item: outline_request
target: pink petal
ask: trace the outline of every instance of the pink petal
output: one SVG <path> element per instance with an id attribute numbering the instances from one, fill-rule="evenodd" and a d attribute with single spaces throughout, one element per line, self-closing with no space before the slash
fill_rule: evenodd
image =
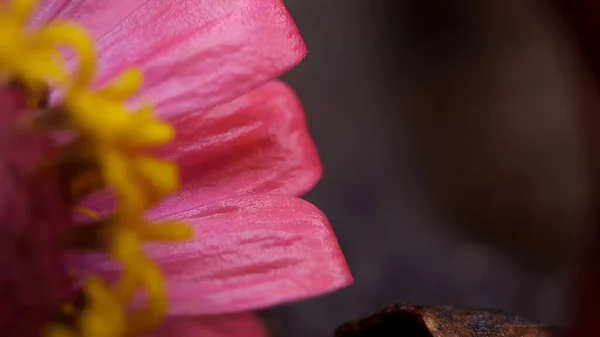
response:
<path id="1" fill-rule="evenodd" d="M 182 113 L 200 111 L 230 100 L 266 81 L 275 77 L 299 63 L 306 53 L 305 45 L 281 0 L 148 0 L 130 13 L 141 1 L 125 1 L 126 5 L 97 4 L 103 2 L 78 0 L 69 2 L 50 2 L 46 8 L 60 7 L 58 16 L 74 17 L 92 29 L 95 35 L 107 27 L 115 25 L 110 31 L 102 35 L 97 42 L 101 73 L 99 82 L 103 82 L 132 64 L 144 70 L 145 80 L 143 96 L 150 98 L 156 105 L 160 116 L 174 116 Z"/>
<path id="2" fill-rule="evenodd" d="M 154 209 L 150 217 L 159 217 L 186 210 L 226 197 L 247 194 L 275 194 L 300 195 L 311 189 L 321 176 L 322 168 L 317 152 L 308 132 L 302 107 L 291 89 L 280 82 L 271 82 L 232 102 L 203 113 L 199 112 L 180 116 L 170 120 L 177 132 L 177 139 L 162 152 L 169 158 L 178 162 L 182 181 L 182 190 Z"/>
<path id="3" fill-rule="evenodd" d="M 150 252 L 159 262 L 167 276 L 171 303 L 170 312 L 174 314 L 201 314 L 231 312 L 262 308 L 285 302 L 316 296 L 350 284 L 352 279 L 341 250 L 325 216 L 314 206 L 303 200 L 288 196 L 263 195 L 234 198 L 175 215 L 171 218 L 180 219 L 192 224 L 196 235 L 192 241 L 184 244 L 153 246 Z"/>
<path id="4" fill-rule="evenodd" d="M 191 224 L 195 232 L 194 238 L 189 242 L 177 244 L 151 245 L 148 250 L 151 256 L 160 264 L 167 279 L 170 303 L 170 315 L 193 315 L 235 312 L 263 308 L 286 302 L 317 296 L 351 284 L 352 278 L 334 234 L 325 216 L 314 206 L 303 200 L 289 196 L 275 195 L 252 195 L 223 200 L 192 210 L 174 215 L 169 218 L 181 220 Z M 78 259 L 74 264 L 82 269 L 112 275 L 117 270 L 116 266 L 95 256 L 85 256 Z"/>
<path id="5" fill-rule="evenodd" d="M 34 26 L 38 26 L 49 21 L 54 17 L 56 12 L 62 7 L 66 5 L 66 4 L 71 1 L 67 0 L 42 0 L 39 4 L 37 11 L 33 13 L 33 17 L 31 18 L 31 22 Z"/>
<path id="6" fill-rule="evenodd" d="M 65 19 L 74 20 L 86 27 L 94 39 L 98 39 L 116 26 L 147 0 L 104 0 L 100 1 L 80 0 L 43 0 L 39 9 L 30 22 L 34 25 L 39 25 L 54 19 Z"/>
<path id="7" fill-rule="evenodd" d="M 268 335 L 265 327 L 263 323 L 257 315 L 253 313 L 236 313 L 236 314 L 213 316 L 187 317 L 170 317 L 166 319 L 161 327 L 156 331 L 148 335 L 148 337 L 267 337 Z"/>

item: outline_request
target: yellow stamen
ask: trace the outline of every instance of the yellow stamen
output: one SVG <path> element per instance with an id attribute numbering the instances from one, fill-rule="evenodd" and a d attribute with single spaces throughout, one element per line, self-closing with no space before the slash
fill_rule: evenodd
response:
<path id="1" fill-rule="evenodd" d="M 110 288 L 100 279 L 94 277 L 87 279 L 83 287 L 86 298 L 90 303 L 81 314 L 79 321 L 79 328 L 82 336 L 93 337 L 106 337 L 123 336 L 127 326 L 125 309 L 116 299 Z"/>
<path id="2" fill-rule="evenodd" d="M 23 0 L 21 1 L 13 1 L 7 4 L 9 5 L 8 13 L 13 20 L 21 25 L 25 25 L 27 20 L 30 16 L 30 13 L 34 11 L 35 7 L 37 7 L 37 0 Z"/>
<path id="3" fill-rule="evenodd" d="M 137 125 L 137 134 L 129 134 L 127 138 L 124 138 L 126 147 L 133 149 L 139 148 L 156 147 L 166 143 L 172 140 L 174 136 L 174 131 L 171 126 L 155 119 L 152 115 L 152 107 L 146 102 L 144 102 L 134 115 L 135 121 Z"/>
<path id="4" fill-rule="evenodd" d="M 128 314 L 128 335 L 134 335 L 144 333 L 154 328 L 160 322 L 161 318 L 166 314 L 167 304 L 165 293 L 165 284 L 160 272 L 151 260 L 140 260 L 139 271 L 141 278 L 142 284 L 148 295 L 148 301 L 149 305 L 144 309 Z"/>
<path id="5" fill-rule="evenodd" d="M 126 266 L 134 266 L 140 258 L 141 254 L 140 248 L 141 244 L 141 241 L 135 230 L 128 228 L 124 228 L 124 226 L 118 226 L 112 235 L 111 246 L 109 249 L 109 255 L 116 260 L 121 262 Z"/>
<path id="6" fill-rule="evenodd" d="M 188 225 L 172 221 L 148 225 L 144 214 L 152 206 L 179 188 L 178 172 L 175 164 L 153 157 L 152 150 L 170 141 L 174 135 L 173 127 L 154 118 L 152 106 L 146 101 L 132 111 L 130 101 L 143 85 L 141 71 L 132 68 L 126 70 L 101 89 L 91 89 L 96 69 L 96 60 L 92 40 L 83 28 L 68 22 L 52 22 L 38 29 L 26 27 L 38 0 L 9 0 L 0 5 L 0 85 L 17 81 L 27 91 L 30 108 L 40 109 L 31 125 L 35 128 L 71 131 L 73 140 L 59 149 L 59 153 L 46 166 L 62 170 L 73 205 L 73 211 L 88 216 L 92 222 L 71 228 L 63 241 L 75 248 L 101 249 L 124 268 L 120 278 L 113 286 L 95 275 L 83 280 L 82 290 L 86 300 L 82 309 L 67 302 L 60 310 L 75 317 L 76 325 L 50 322 L 46 327 L 45 337 L 122 337 L 147 331 L 156 326 L 167 311 L 167 303 L 164 278 L 155 263 L 147 257 L 143 249 L 144 242 L 157 241 L 171 242 L 185 240 L 193 235 Z M 76 204 L 86 195 L 101 188 L 109 189 L 117 198 L 116 207 L 109 219 L 103 219 L 94 211 Z M 146 293 L 148 300 L 145 307 L 133 312 L 126 310 L 135 293 L 140 290 Z M 58 48 L 65 48 L 75 54 L 76 66 L 71 74 Z M 39 102 L 46 102 L 49 88 L 59 93 L 59 102 L 53 107 L 42 106 Z"/>
<path id="7" fill-rule="evenodd" d="M 75 306 L 73 304 L 69 303 L 65 304 L 63 304 L 60 309 L 62 314 L 69 316 L 71 316 L 75 314 L 76 312 Z"/>
<path id="8" fill-rule="evenodd" d="M 194 233 L 188 224 L 177 222 L 163 222 L 161 223 L 156 223 L 146 226 L 140 230 L 140 236 L 146 241 L 160 242 L 179 241 L 187 240 L 191 238 Z"/>
<path id="9" fill-rule="evenodd" d="M 97 220 L 96 221 L 100 219 L 100 217 L 98 213 L 88 208 L 82 207 L 77 207 L 73 210 L 77 213 L 87 216 L 93 220 Z"/>
<path id="10" fill-rule="evenodd" d="M 123 306 L 116 298 L 113 292 L 103 280 L 96 276 L 92 276 L 85 281 L 82 288 L 87 304 L 85 308 L 81 311 L 76 319 L 77 323 L 77 327 L 71 327 L 64 324 L 52 323 L 46 327 L 45 337 L 105 337 L 124 336 L 127 328 L 127 315 Z"/>
<path id="11" fill-rule="evenodd" d="M 133 218 L 139 217 L 140 213 L 150 205 L 149 201 L 143 193 L 143 188 L 135 183 L 137 182 L 130 169 L 129 160 L 132 158 L 118 151 L 106 150 L 101 155 L 101 164 L 103 165 L 104 179 L 108 185 L 115 186 L 114 194 L 116 194 L 118 203 L 122 205 L 118 210 L 120 216 L 126 219 L 124 222 L 129 222 Z"/>
<path id="12" fill-rule="evenodd" d="M 12 0 L 7 7 L 0 11 L 0 83 L 11 81 L 16 79 L 30 91 L 34 93 L 39 93 L 43 91 L 43 83 L 50 81 L 55 84 L 62 82 L 68 77 L 64 65 L 56 61 L 57 46 L 45 38 L 65 36 L 81 36 L 82 30 L 75 27 L 52 23 L 37 31 L 27 29 L 26 24 L 32 10 L 37 5 L 37 1 L 29 0 Z M 74 48 L 77 54 L 84 49 L 80 48 L 80 41 L 70 38 L 63 38 L 63 46 L 72 47 L 75 42 Z M 84 61 L 87 54 L 82 54 Z"/>
<path id="13" fill-rule="evenodd" d="M 84 30 L 77 25 L 65 22 L 54 22 L 40 30 L 37 34 L 33 35 L 31 43 L 51 50 L 59 46 L 69 47 L 77 56 L 78 63 L 78 72 L 76 77 L 70 76 L 71 82 L 63 83 L 69 85 L 71 90 L 85 90 L 88 85 L 90 85 L 93 79 L 95 68 L 95 59 L 93 45 L 90 38 Z M 56 54 L 52 53 L 47 57 L 52 58 L 56 58 Z"/>
<path id="14" fill-rule="evenodd" d="M 82 174 L 74 176 L 69 187 L 70 187 L 70 195 L 73 200 L 78 200 L 83 196 L 95 190 L 98 190 L 104 187 L 104 182 L 100 174 L 97 170 L 90 170 L 80 173 Z"/>
<path id="15" fill-rule="evenodd" d="M 139 279 L 140 275 L 135 268 L 124 268 L 124 271 L 114 289 L 115 295 L 118 301 L 124 304 L 129 302 L 133 297 L 137 290 L 139 286 Z"/>
<path id="16" fill-rule="evenodd" d="M 140 89 L 142 82 L 142 74 L 140 70 L 136 68 L 128 68 L 110 83 L 98 92 L 98 94 L 111 100 L 119 101 L 127 99 L 134 94 Z"/>
<path id="17" fill-rule="evenodd" d="M 179 188 L 178 172 L 175 164 L 161 160 L 151 156 L 139 156 L 131 160 L 133 166 L 136 174 L 150 187 L 145 191 L 155 200 L 160 200 L 164 196 L 174 192 Z"/>
<path id="18" fill-rule="evenodd" d="M 76 332 L 70 327 L 64 324 L 51 324 L 47 326 L 44 332 L 44 336 L 47 337 L 79 337 L 79 334 Z"/>

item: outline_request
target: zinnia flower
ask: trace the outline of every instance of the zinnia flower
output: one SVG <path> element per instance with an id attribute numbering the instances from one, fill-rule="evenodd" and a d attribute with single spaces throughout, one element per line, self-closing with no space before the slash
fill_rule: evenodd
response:
<path id="1" fill-rule="evenodd" d="M 321 165 L 306 129 L 302 109 L 292 91 L 279 81 L 267 82 L 296 64 L 305 56 L 305 46 L 280 0 L 220 0 L 198 1 L 143 0 L 121 1 L 47 0 L 32 17 L 33 0 L 0 1 L 0 127 L 0 222 L 4 230 L 0 245 L 0 286 L 4 297 L 0 309 L 0 331 L 6 336 L 115 337 L 152 331 L 165 313 L 169 316 L 154 334 L 158 336 L 263 336 L 266 332 L 251 310 L 325 293 L 349 284 L 352 280 L 329 223 L 319 209 L 295 197 L 309 190 L 321 175 Z M 97 57 L 87 32 L 63 19 L 71 20 L 85 26 L 95 41 Z"/>

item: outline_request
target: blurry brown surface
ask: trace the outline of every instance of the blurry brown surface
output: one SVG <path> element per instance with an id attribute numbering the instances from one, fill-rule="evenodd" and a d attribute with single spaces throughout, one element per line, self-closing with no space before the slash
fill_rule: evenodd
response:
<path id="1" fill-rule="evenodd" d="M 581 281 L 577 289 L 577 306 L 574 314 L 575 318 L 573 336 L 595 336 L 600 334 L 600 324 L 598 318 L 600 295 L 600 268 L 598 268 L 598 260 L 600 256 L 600 244 L 597 232 L 600 227 L 600 182 L 598 174 L 600 170 L 600 135 L 597 130 L 600 123 L 600 115 L 598 111 L 600 104 L 600 36 L 598 32 L 600 25 L 598 18 L 599 3 L 595 1 L 583 0 L 578 1 L 552 0 L 551 4 L 569 32 L 573 36 L 573 40 L 578 52 L 577 56 L 586 70 L 586 78 L 588 82 L 589 95 L 581 100 L 582 109 L 581 114 L 585 120 L 584 130 L 587 141 L 586 146 L 591 175 L 590 184 L 592 193 L 591 200 L 593 207 L 592 220 L 596 231 L 594 248 L 588 258 L 580 276 Z"/>
<path id="2" fill-rule="evenodd" d="M 586 239 L 589 235 L 587 199 L 588 195 L 584 156 L 579 122 L 580 74 L 570 45 L 552 13 L 539 2 L 523 1 L 463 1 L 453 1 L 463 30 L 454 47 L 443 59 L 425 57 L 429 49 L 415 48 L 409 61 L 411 68 L 400 82 L 410 82 L 402 89 L 406 100 L 400 109 L 406 110 L 417 150 L 417 161 L 426 187 L 435 203 L 449 220 L 465 229 L 467 235 L 496 244 L 530 263 L 530 267 L 557 268 L 569 266 L 579 260 Z"/>
<path id="3" fill-rule="evenodd" d="M 591 235 L 588 223 L 588 182 L 578 122 L 581 68 L 572 55 L 571 44 L 550 12 L 538 1 L 417 0 L 284 0 L 303 34 L 310 51 L 305 62 L 282 78 L 295 88 L 306 109 L 310 130 L 320 151 L 325 170 L 322 181 L 306 198 L 321 208 L 330 219 L 356 280 L 354 286 L 327 296 L 271 310 L 265 314 L 276 337 L 330 337 L 335 326 L 392 302 L 414 301 L 419 303 L 498 308 L 530 320 L 553 324 L 565 324 L 571 314 L 569 295 L 571 276 Z"/>
<path id="4" fill-rule="evenodd" d="M 402 304 L 394 304 L 368 316 L 345 324 L 337 328 L 334 334 L 335 337 L 398 337 L 402 336 L 409 337 L 560 337 L 565 336 L 565 331 L 559 328 L 533 324 L 501 311 L 480 309 L 460 308 L 452 306 L 439 306 L 429 307 L 407 303 Z"/>

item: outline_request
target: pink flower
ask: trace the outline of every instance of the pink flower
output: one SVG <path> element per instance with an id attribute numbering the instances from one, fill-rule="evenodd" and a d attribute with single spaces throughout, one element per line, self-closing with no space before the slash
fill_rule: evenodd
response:
<path id="1" fill-rule="evenodd" d="M 186 114 L 170 120 L 178 132 L 178 138 L 162 152 L 179 162 L 183 190 L 154 208 L 149 215 L 152 220 L 179 219 L 194 226 L 195 238 L 189 242 L 149 247 L 150 254 L 162 267 L 167 277 L 170 304 L 169 313 L 176 315 L 209 315 L 236 312 L 266 307 L 288 301 L 314 296 L 348 285 L 352 280 L 334 235 L 324 215 L 311 204 L 293 196 L 308 190 L 319 177 L 321 168 L 314 148 L 307 132 L 301 107 L 288 87 L 278 82 L 270 82 L 237 99 L 206 112 Z M 93 266 L 93 271 L 105 273 L 117 272 L 116 266 L 100 256 L 88 256 L 77 260 L 78 267 Z M 232 316 L 246 322 L 247 316 Z"/>
<path id="2" fill-rule="evenodd" d="M 307 130 L 302 109 L 292 90 L 280 82 L 270 80 L 299 63 L 306 53 L 305 46 L 292 20 L 280 0 L 134 0 L 126 1 L 46 0 L 30 24 L 36 26 L 57 18 L 74 20 L 86 27 L 96 40 L 100 69 L 96 84 L 101 85 L 132 64 L 143 70 L 145 81 L 140 97 L 150 98 L 156 108 L 156 115 L 174 126 L 177 136 L 160 154 L 179 165 L 182 190 L 155 207 L 147 216 L 152 220 L 176 219 L 191 224 L 195 233 L 192 240 L 182 243 L 147 246 L 147 252 L 160 266 L 166 277 L 170 316 L 154 336 L 263 336 L 267 333 L 251 310 L 322 294 L 350 284 L 352 279 L 335 237 L 326 218 L 315 206 L 295 197 L 311 189 L 321 176 L 321 165 Z M 98 255 L 76 256 L 70 265 L 111 276 L 117 271 L 116 266 Z M 43 236 L 44 244 L 27 235 L 40 219 L 25 217 L 17 235 L 31 246 L 55 247 L 57 239 L 50 235 Z M 3 182 L 0 208 L 7 210 L 11 203 L 8 187 Z M 36 192 L 17 190 L 27 206 L 35 203 Z M 111 208 L 109 199 L 96 199 L 92 204 L 100 213 Z M 59 284 L 64 271 L 44 270 L 38 273 L 45 277 L 52 273 L 52 283 Z M 16 155 L 1 158 L 2 170 L 13 168 Z M 0 213 L 3 223 L 16 212 Z M 56 298 L 50 298 L 42 302 L 45 311 Z M 1 173 L 0 179 L 14 179 L 13 173 Z M 14 280 L 4 282 L 0 276 L 0 284 L 24 284 Z M 0 321 L 0 330 L 12 323 Z M 35 323 L 45 316 L 33 314 Z M 2 250 L 0 258 L 6 258 L 9 251 Z M 9 258 L 0 267 L 15 263 Z M 0 315 L 11 308 L 0 308 Z M 57 208 L 46 204 L 44 210 Z M 19 337 L 28 333 L 10 334 Z"/>

